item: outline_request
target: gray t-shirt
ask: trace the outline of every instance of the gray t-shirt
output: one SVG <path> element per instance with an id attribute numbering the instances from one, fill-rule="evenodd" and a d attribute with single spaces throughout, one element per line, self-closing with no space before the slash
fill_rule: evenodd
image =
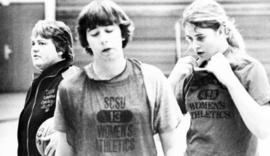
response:
<path id="1" fill-rule="evenodd" d="M 74 148 L 75 155 L 82 156 L 82 155 L 107 156 L 156 156 L 157 153 L 153 137 L 154 132 L 153 129 L 152 120 L 157 121 L 159 123 L 156 131 L 163 132 L 173 129 L 178 125 L 180 114 L 175 108 L 176 104 L 166 105 L 170 103 L 156 103 L 154 110 L 158 110 L 155 117 L 151 115 L 151 107 L 147 96 L 142 72 L 139 64 L 128 59 L 126 68 L 123 73 L 112 79 L 107 81 L 94 80 L 96 75 L 91 72 L 84 71 L 78 74 L 75 79 L 60 85 L 59 92 L 59 101 L 55 113 L 56 129 L 62 131 L 66 131 L 68 143 Z"/>
<path id="2" fill-rule="evenodd" d="M 226 87 L 221 84 L 213 74 L 205 71 L 194 71 L 192 75 L 189 76 L 179 83 L 175 93 L 179 104 L 184 113 L 189 112 L 191 117 L 191 123 L 187 135 L 187 146 L 186 155 L 189 156 L 255 156 L 257 152 L 257 139 L 248 129 L 242 119 Z M 260 105 L 269 104 L 270 98 L 270 89 L 267 77 L 263 67 L 259 62 L 248 56 L 235 57 L 229 53 L 227 56 L 230 62 L 235 74 L 249 93 Z"/>

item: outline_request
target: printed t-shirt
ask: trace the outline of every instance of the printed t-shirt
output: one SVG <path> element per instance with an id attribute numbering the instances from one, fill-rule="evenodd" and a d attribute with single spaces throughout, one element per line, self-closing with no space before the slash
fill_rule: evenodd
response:
<path id="1" fill-rule="evenodd" d="M 186 78 L 182 89 L 178 89 L 177 98 L 178 102 L 183 112 L 189 112 L 191 117 L 190 127 L 187 134 L 187 145 L 186 156 L 192 156 L 255 156 L 257 153 L 257 139 L 248 129 L 242 119 L 226 87 L 221 84 L 213 74 L 205 71 L 194 71 L 193 74 Z M 269 104 L 270 98 L 270 88 L 266 74 L 261 64 L 257 61 L 247 56 L 243 57 L 235 58 L 230 53 L 226 56 L 230 62 L 235 74 L 249 93 L 260 105 Z"/>
<path id="2" fill-rule="evenodd" d="M 55 116 L 56 120 L 56 127 L 58 130 L 62 130 L 66 131 L 68 143 L 73 147 L 76 155 L 107 155 L 112 156 L 116 155 L 131 156 L 135 155 L 146 156 L 155 156 L 157 153 L 153 137 L 153 133 L 151 125 L 150 107 L 145 88 L 142 73 L 139 65 L 128 59 L 126 68 L 123 73 L 108 81 L 101 81 L 90 79 L 84 71 L 78 76 L 80 80 L 76 81 L 73 85 L 72 89 L 60 87 L 59 98 L 62 101 L 59 101 Z M 74 95 L 70 97 L 68 94 Z M 165 113 L 164 115 L 169 115 Z"/>

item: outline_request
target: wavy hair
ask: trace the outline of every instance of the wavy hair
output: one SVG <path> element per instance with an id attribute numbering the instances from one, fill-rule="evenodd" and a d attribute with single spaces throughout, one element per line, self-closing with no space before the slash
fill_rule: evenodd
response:
<path id="1" fill-rule="evenodd" d="M 182 24 L 184 28 L 186 24 L 186 23 L 190 23 L 196 26 L 196 27 L 205 28 L 210 28 L 216 30 L 220 28 L 220 26 L 224 26 L 224 31 L 227 37 L 227 41 L 228 43 L 231 47 L 239 49 L 239 51 L 244 52 L 245 52 L 245 46 L 244 41 L 242 36 L 239 32 L 234 23 L 234 20 L 229 18 L 226 14 L 226 13 L 222 6 L 219 4 L 214 0 L 196 0 L 192 3 L 184 10 L 182 20 Z"/>

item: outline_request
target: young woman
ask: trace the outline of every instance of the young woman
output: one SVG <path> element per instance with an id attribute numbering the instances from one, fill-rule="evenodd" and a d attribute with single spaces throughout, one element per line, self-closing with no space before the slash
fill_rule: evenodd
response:
<path id="1" fill-rule="evenodd" d="M 218 3 L 213 0 L 196 0 L 184 10 L 182 22 L 186 37 L 196 57 L 188 56 L 180 59 L 171 73 L 169 77 L 170 82 L 173 88 L 179 104 L 183 113 L 189 113 L 191 118 L 190 125 L 187 135 L 187 143 L 186 156 L 211 156 L 215 155 L 222 156 L 256 156 L 257 138 L 267 138 L 270 133 L 270 89 L 266 73 L 261 63 L 248 55 L 245 51 L 243 39 L 232 22 L 228 18 L 224 10 Z"/>
<path id="2" fill-rule="evenodd" d="M 180 121 L 181 113 L 169 84 L 161 71 L 154 67 L 132 59 L 125 58 L 123 49 L 127 44 L 131 37 L 133 32 L 133 23 L 119 6 L 110 0 L 94 0 L 83 8 L 79 16 L 78 29 L 81 44 L 92 57 L 93 61 L 79 72 L 68 79 L 61 82 L 59 89 L 58 104 L 55 113 L 55 127 L 60 133 L 60 140 L 59 145 L 56 151 L 56 156 L 83 156 L 87 155 L 100 156 L 153 156 L 157 155 L 157 151 L 154 140 L 153 135 L 157 133 L 159 134 L 165 156 L 176 155 L 179 148 L 175 138 L 175 130 Z"/>
<path id="3" fill-rule="evenodd" d="M 35 76 L 31 86 L 27 93 L 24 109 L 22 111 L 20 115 L 18 129 L 18 156 L 41 156 L 36 147 L 36 134 L 39 127 L 43 122 L 49 118 L 53 117 L 55 106 L 58 86 L 63 77 L 73 72 L 77 68 L 73 67 L 70 67 L 73 60 L 72 41 L 73 43 L 72 35 L 69 27 L 62 22 L 58 21 L 52 21 L 42 20 L 37 22 L 32 30 L 31 43 L 32 41 L 31 53 L 32 61 L 34 66 L 38 72 L 33 76 Z M 56 135 L 53 134 L 46 138 L 51 140 L 45 150 L 46 155 L 52 156 L 55 151 L 57 140 Z"/>

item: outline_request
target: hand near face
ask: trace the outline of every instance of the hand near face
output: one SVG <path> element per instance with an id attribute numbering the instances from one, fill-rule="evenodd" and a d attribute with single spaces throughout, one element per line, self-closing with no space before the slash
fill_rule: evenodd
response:
<path id="1" fill-rule="evenodd" d="M 220 82 L 226 86 L 231 82 L 235 80 L 236 77 L 233 72 L 229 63 L 229 62 L 222 53 L 218 53 L 213 56 L 212 56 L 207 65 L 205 68 L 208 71 L 214 74 Z"/>
<path id="2" fill-rule="evenodd" d="M 177 62 L 175 66 L 174 71 L 176 75 L 179 75 L 184 77 L 191 74 L 193 70 L 193 67 L 197 66 L 197 63 L 195 58 L 191 56 L 185 56 L 187 57 L 180 58 Z"/>

